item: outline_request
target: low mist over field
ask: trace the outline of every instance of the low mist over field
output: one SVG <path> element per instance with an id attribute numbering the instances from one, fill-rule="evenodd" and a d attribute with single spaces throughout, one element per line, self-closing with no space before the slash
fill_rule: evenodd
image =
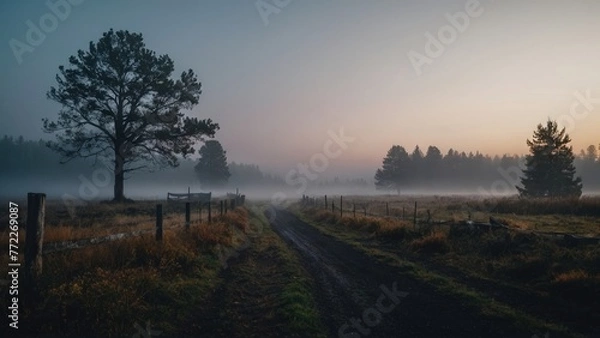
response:
<path id="1" fill-rule="evenodd" d="M 363 195 L 386 194 L 417 195 L 478 195 L 482 197 L 493 197 L 515 195 L 522 176 L 525 160 L 523 156 L 491 156 L 478 153 L 465 154 L 451 149 L 444 155 L 440 154 L 435 159 L 436 147 L 429 147 L 429 157 L 418 148 L 406 156 L 406 168 L 398 184 L 399 190 L 378 185 L 374 175 L 381 166 L 365 169 L 348 168 L 333 161 L 326 171 L 320 172 L 322 164 L 317 161 L 298 162 L 286 171 L 266 168 L 255 164 L 240 163 L 228 158 L 225 163 L 230 174 L 226 182 L 214 187 L 201 179 L 194 169 L 199 161 L 198 156 L 182 160 L 177 168 L 163 168 L 151 166 L 151 170 L 142 170 L 127 175 L 125 182 L 126 196 L 135 199 L 164 199 L 168 193 L 187 193 L 189 187 L 191 192 L 213 192 L 216 196 L 238 190 L 252 198 L 260 199 L 287 198 L 298 199 L 303 195 Z M 65 164 L 60 163 L 61 157 L 46 146 L 44 141 L 31 141 L 5 136 L 0 142 L 0 155 L 9 160 L 0 168 L 0 182 L 3 188 L 0 193 L 3 198 L 23 198 L 27 192 L 38 191 L 44 192 L 51 198 L 72 198 L 86 201 L 112 199 L 114 191 L 114 172 L 110 159 L 87 160 L 77 159 Z M 595 146 L 575 157 L 577 172 L 583 179 L 583 195 L 595 195 L 600 191 L 600 163 L 594 159 Z"/>
<path id="2" fill-rule="evenodd" d="M 532 3 L 479 1 L 359 3 L 286 1 L 177 3 L 152 2 L 141 5 L 87 1 L 76 4 L 59 0 L 46 3 L 3 3 L 1 36 L 7 43 L 0 56 L 3 79 L 0 89 L 0 143 L 2 196 L 22 196 L 28 191 L 41 191 L 55 197 L 70 194 L 78 198 L 111 199 L 116 181 L 119 198 L 157 198 L 171 191 L 234 191 L 237 187 L 251 196 L 267 197 L 281 191 L 294 199 L 306 194 L 371 194 L 375 193 L 516 195 L 529 150 L 526 140 L 531 139 L 536 126 L 552 120 L 568 134 L 584 195 L 600 191 L 600 167 L 598 156 L 600 117 L 600 80 L 593 69 L 600 69 L 600 50 L 593 34 L 599 24 L 594 15 L 600 8 L 594 0 L 572 3 L 553 1 L 537 6 Z M 69 88 L 86 83 L 58 69 L 78 69 L 68 57 L 89 51 L 90 42 L 97 43 L 96 56 L 111 54 L 99 40 L 124 41 L 124 32 L 157 56 L 144 62 L 164 67 L 159 77 L 181 82 L 177 90 L 159 92 L 154 83 L 133 100 L 102 101 L 116 88 L 99 86 L 103 82 L 127 79 L 129 85 L 142 81 L 140 69 L 122 69 L 124 77 L 96 78 L 97 88 L 86 88 L 79 99 Z M 199 176 L 194 170 L 206 140 L 215 140 L 232 174 L 228 177 Z M 377 185 L 376 172 L 395 145 L 403 149 L 393 155 L 405 162 L 398 183 Z M 160 101 L 174 94 L 171 108 L 137 106 L 160 93 Z M 165 129 L 168 124 L 186 117 L 192 118 L 182 130 Z M 121 145 L 123 168 L 116 168 L 115 145 Z M 161 131 L 181 135 L 173 144 L 159 136 Z M 174 162 L 183 162 L 180 169 L 168 169 Z M 124 170 L 125 185 L 115 171 Z M 97 66 L 89 58 L 84 68 Z M 79 131 L 79 139 L 64 133 Z M 103 177 L 106 170 L 114 172 L 111 178 Z M 243 166 L 236 173 L 231 162 Z M 59 111 L 77 113 L 60 117 Z M 60 166 L 60 159 L 72 162 Z"/>

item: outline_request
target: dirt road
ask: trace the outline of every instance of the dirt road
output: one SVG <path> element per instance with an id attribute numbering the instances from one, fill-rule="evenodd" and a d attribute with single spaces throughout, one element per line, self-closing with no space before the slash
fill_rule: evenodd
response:
<path id="1" fill-rule="evenodd" d="M 357 251 L 348 245 L 323 234 L 313 227 L 305 223 L 286 210 L 278 209 L 271 226 L 289 245 L 296 249 L 303 259 L 303 264 L 315 280 L 318 287 L 316 291 L 319 309 L 332 337 L 530 337 L 534 336 L 535 332 L 523 332 L 516 329 L 512 323 L 504 320 L 487 318 L 476 310 L 468 308 L 458 299 L 439 294 L 430 286 L 406 276 L 400 268 L 384 265 Z"/>

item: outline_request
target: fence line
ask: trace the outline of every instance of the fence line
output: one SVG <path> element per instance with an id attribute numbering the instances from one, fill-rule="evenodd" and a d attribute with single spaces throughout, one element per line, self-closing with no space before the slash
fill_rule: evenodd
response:
<path id="1" fill-rule="evenodd" d="M 99 237 L 87 239 L 68 241 L 54 242 L 46 244 L 42 253 L 43 255 L 47 254 L 81 248 L 92 245 L 99 244 L 112 241 L 120 240 L 141 235 L 147 233 L 151 233 L 156 231 L 148 228 L 148 230 L 139 230 L 131 232 L 121 233 L 115 234 Z"/>
<path id="2" fill-rule="evenodd" d="M 147 220 L 156 221 L 155 229 L 136 230 L 129 232 L 125 232 L 98 237 L 67 241 L 54 242 L 46 243 L 42 252 L 42 254 L 46 254 L 74 249 L 82 248 L 87 246 L 134 237 L 144 234 L 154 232 L 157 240 L 161 240 L 163 230 L 170 229 L 174 229 L 184 227 L 189 230 L 191 223 L 191 205 L 188 201 L 185 205 L 185 220 L 182 225 L 174 225 L 164 229 L 164 208 L 162 208 L 162 204 L 157 204 L 156 213 L 156 217 Z M 198 210 L 199 218 L 194 222 L 198 223 L 202 223 L 202 209 L 201 206 Z M 212 222 L 211 208 L 210 207 L 211 204 L 207 204 L 209 213 L 208 216 L 208 223 Z M 224 209 L 220 216 L 225 215 Z M 219 202 L 223 205 L 223 200 Z M 233 202 L 234 207 L 235 209 L 235 202 Z"/>
<path id="3" fill-rule="evenodd" d="M 26 228 L 24 269 L 25 271 L 25 288 L 29 289 L 35 287 L 35 281 L 42 272 L 42 259 L 41 255 L 43 247 L 43 240 L 45 216 L 46 195 L 42 193 L 28 193 L 28 204 Z"/>
<path id="4" fill-rule="evenodd" d="M 324 208 L 328 211 L 331 206 L 331 211 L 335 212 L 336 210 L 340 211 L 340 215 L 349 214 L 356 216 L 358 210 L 360 215 L 365 216 L 405 220 L 414 220 L 416 216 L 417 221 L 421 220 L 417 217 L 417 202 L 415 202 L 415 212 L 412 218 L 408 218 L 405 214 L 405 208 L 403 207 L 402 216 L 396 216 L 390 215 L 389 202 L 382 202 L 385 206 L 386 214 L 382 214 L 370 212 L 367 211 L 367 205 L 370 203 L 361 203 L 347 202 L 346 205 L 351 204 L 352 208 L 349 209 L 337 207 L 333 201 L 331 204 L 324 204 L 328 207 Z M 321 205 L 321 199 L 304 195 L 303 194 L 302 201 L 304 205 L 318 206 Z M 449 221 L 435 221 L 431 220 L 431 223 L 440 224 L 446 223 Z M 340 196 L 340 203 L 343 203 L 343 196 Z M 327 195 L 325 195 L 325 201 L 327 201 Z"/>
<path id="5" fill-rule="evenodd" d="M 167 193 L 167 201 L 191 202 L 196 202 L 204 204 L 209 202 L 210 204 L 212 192 L 206 193 L 190 193 L 188 188 L 188 193 Z"/>
<path id="6" fill-rule="evenodd" d="M 416 200 L 414 203 L 414 211 L 412 219 L 415 230 L 421 224 L 428 226 L 442 225 L 455 226 L 465 226 L 475 228 L 490 229 L 501 229 L 511 231 L 526 233 L 532 233 L 546 238 L 555 239 L 561 239 L 568 243 L 575 244 L 579 243 L 584 244 L 600 244 L 600 237 L 583 236 L 574 234 L 545 231 L 512 228 L 495 220 L 490 216 L 490 223 L 475 222 L 470 219 L 471 215 L 469 211 L 469 218 L 461 222 L 456 222 L 445 220 L 433 221 L 430 209 L 426 209 L 428 219 L 418 218 L 418 204 Z M 402 208 L 402 216 L 390 216 L 389 202 L 378 202 L 385 204 L 385 215 L 366 212 L 369 202 L 352 203 L 352 209 L 346 209 L 340 204 L 339 211 L 342 218 L 344 214 L 352 214 L 356 219 L 356 210 L 357 206 L 362 206 L 363 210 L 363 216 L 389 219 L 410 220 L 406 215 L 404 205 Z M 303 195 L 301 201 L 303 205 L 310 206 L 319 207 L 321 203 L 319 198 Z M 331 211 L 335 214 L 336 210 L 332 201 L 332 207 Z M 327 194 L 323 197 L 327 202 Z M 329 210 L 328 205 L 323 210 Z M 339 200 L 342 201 L 342 195 Z"/>
<path id="7" fill-rule="evenodd" d="M 139 230 L 129 232 L 125 232 L 92 238 L 48 243 L 44 246 L 43 239 L 45 222 L 46 206 L 46 195 L 42 193 L 28 193 L 27 212 L 24 265 L 25 269 L 25 281 L 26 287 L 32 287 L 36 279 L 42 274 L 42 256 L 46 254 L 82 248 L 89 246 L 133 237 L 148 233 L 155 232 L 155 237 L 157 242 L 161 242 L 163 238 L 163 204 L 156 204 L 156 224 L 155 229 Z M 245 204 L 245 195 L 239 195 L 237 192 L 233 199 L 220 200 L 221 208 L 221 217 L 227 212 L 228 205 L 231 211 Z M 185 223 L 169 227 L 168 229 L 173 229 L 185 226 L 186 230 L 190 228 L 191 222 L 191 202 L 185 202 Z M 202 223 L 202 205 L 208 205 L 208 223 L 212 223 L 212 215 L 211 210 L 212 200 L 207 203 L 200 203 L 198 211 L 198 222 Z"/>

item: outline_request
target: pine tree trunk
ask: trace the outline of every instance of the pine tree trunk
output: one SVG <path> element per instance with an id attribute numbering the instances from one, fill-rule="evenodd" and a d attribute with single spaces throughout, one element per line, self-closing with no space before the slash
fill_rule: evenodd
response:
<path id="1" fill-rule="evenodd" d="M 122 156 L 116 151 L 115 158 L 115 164 L 114 173 L 115 177 L 114 186 L 114 195 L 113 202 L 125 202 L 124 191 L 124 160 Z"/>

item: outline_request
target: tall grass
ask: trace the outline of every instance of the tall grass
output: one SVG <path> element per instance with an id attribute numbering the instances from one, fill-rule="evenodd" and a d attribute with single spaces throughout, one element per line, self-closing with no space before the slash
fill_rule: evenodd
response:
<path id="1" fill-rule="evenodd" d="M 505 198 L 496 200 L 492 202 L 486 202 L 495 204 L 493 211 L 500 213 L 512 213 L 524 215 L 536 215 L 559 214 L 586 216 L 600 216 L 600 197 L 583 197 L 579 198 L 534 198 L 530 199 L 522 198 Z"/>
<path id="2" fill-rule="evenodd" d="M 352 217 L 350 216 L 341 216 L 337 213 L 317 208 L 310 208 L 306 213 L 313 215 L 313 219 L 317 221 L 335 224 L 355 230 L 364 231 L 374 235 L 392 238 L 402 238 L 406 236 L 410 236 L 411 230 L 408 228 L 412 226 L 410 222 L 403 220 L 383 218 L 379 217 L 363 216 Z"/>
<path id="3" fill-rule="evenodd" d="M 133 324 L 151 321 L 154 327 L 159 327 L 167 333 L 177 331 L 176 323 L 191 312 L 195 306 L 213 290 L 221 265 L 219 254 L 222 247 L 235 247 L 244 241 L 248 227 L 248 212 L 241 207 L 221 217 L 216 217 L 211 224 L 194 224 L 188 231 L 183 227 L 165 230 L 162 242 L 156 242 L 153 233 L 75 250 L 45 255 L 43 274 L 39 282 L 41 296 L 44 302 L 36 306 L 35 311 L 24 319 L 31 334 L 49 333 L 70 336 L 104 336 L 109 337 L 130 336 L 136 332 Z M 70 235 L 66 229 L 63 236 Z"/>
<path id="4" fill-rule="evenodd" d="M 572 247 L 565 242 L 547 239 L 532 233 L 470 229 L 465 226 L 458 225 L 447 228 L 420 232 L 412 230 L 412 225 L 406 221 L 372 217 L 341 217 L 336 213 L 315 208 L 301 209 L 306 216 L 314 221 L 369 235 L 373 239 L 395 240 L 386 248 L 405 257 L 424 258 L 431 254 L 438 254 L 432 259 L 479 276 L 483 275 L 487 277 L 517 285 L 525 285 L 532 288 L 543 290 L 567 299 L 573 297 L 583 306 L 591 306 L 599 302 L 600 296 L 600 247 L 596 245 L 583 244 Z M 534 210 L 538 202 L 532 202 L 529 206 L 523 206 L 524 210 Z M 581 203 L 596 203 L 592 200 Z M 504 203 L 515 203 L 511 199 Z M 376 245 L 380 245 L 385 242 L 378 241 Z"/>

